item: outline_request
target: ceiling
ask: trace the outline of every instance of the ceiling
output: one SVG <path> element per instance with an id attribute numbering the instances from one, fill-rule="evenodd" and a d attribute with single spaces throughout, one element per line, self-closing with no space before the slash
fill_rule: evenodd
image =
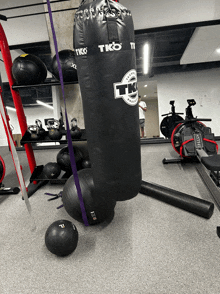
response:
<path id="1" fill-rule="evenodd" d="M 217 67 L 220 67 L 220 57 L 215 50 L 220 44 L 220 25 L 211 25 L 205 26 L 206 21 L 199 27 L 195 24 L 180 25 L 147 29 L 135 31 L 136 55 L 139 93 L 142 97 L 147 96 L 143 99 L 155 99 L 157 96 L 157 89 L 156 78 L 153 77 L 161 74 L 179 71 L 186 71 Z M 51 71 L 51 62 L 52 58 L 51 54 L 49 41 L 38 43 L 34 43 L 10 47 L 10 50 L 19 49 L 26 53 L 34 54 L 41 58 L 46 65 L 49 71 Z M 22 102 L 25 108 L 36 105 L 35 99 L 38 99 L 48 103 L 52 101 L 52 95 L 50 87 L 28 88 L 22 90 Z M 150 45 L 150 70 L 148 75 L 143 76 L 143 46 L 147 41 Z M 13 106 L 13 102 L 11 97 L 10 90 L 4 84 L 4 100 L 6 105 Z M 148 83 L 142 80 L 145 76 Z M 147 87 L 144 87 L 147 83 Z"/>
<path id="2" fill-rule="evenodd" d="M 137 72 L 139 76 L 143 74 L 143 47 L 146 42 L 150 45 L 150 66 L 151 66 L 149 75 L 150 77 L 162 71 L 166 71 L 168 67 L 179 66 L 181 58 L 194 32 L 194 28 L 184 28 L 182 29 L 176 29 L 160 31 L 150 32 L 152 31 L 141 32 L 137 31 L 135 37 L 136 48 L 137 68 Z"/>
<path id="3" fill-rule="evenodd" d="M 185 71 L 192 71 L 220 67 L 220 54 L 215 50 L 220 47 L 220 24 L 215 25 L 215 22 L 204 22 L 198 24 L 194 23 L 185 25 L 181 25 L 136 31 L 136 49 L 137 61 L 138 85 L 139 93 L 145 100 L 157 98 L 157 86 L 156 77 L 161 74 Z M 143 46 L 147 41 L 150 45 L 151 50 L 150 57 L 150 68 L 149 73 L 145 76 L 146 80 L 144 82 L 143 67 Z"/>
<path id="4" fill-rule="evenodd" d="M 189 42 L 189 43 L 180 60 L 180 64 L 186 64 L 210 62 L 214 62 L 214 61 L 218 62 L 220 59 L 220 54 L 215 50 L 220 47 L 220 25 L 213 25 L 211 26 L 199 27 L 195 29 L 194 33 Z"/>

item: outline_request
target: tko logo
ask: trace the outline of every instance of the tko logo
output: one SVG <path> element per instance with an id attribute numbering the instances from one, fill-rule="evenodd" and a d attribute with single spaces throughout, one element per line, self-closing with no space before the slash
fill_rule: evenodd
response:
<path id="1" fill-rule="evenodd" d="M 120 51 L 122 48 L 122 44 L 113 42 L 112 44 L 98 45 L 98 47 L 100 50 L 100 52 L 117 51 Z"/>
<path id="2" fill-rule="evenodd" d="M 80 48 L 75 50 L 77 56 L 78 55 L 87 55 L 87 50 L 88 52 L 87 47 L 83 48 Z"/>
<path id="3" fill-rule="evenodd" d="M 136 93 L 137 91 L 137 82 L 130 82 L 132 83 L 125 84 L 119 83 L 121 84 L 116 85 L 117 97 L 118 98 L 122 97 L 123 95 L 127 95 Z"/>
<path id="4" fill-rule="evenodd" d="M 124 75 L 121 82 L 117 83 L 114 83 L 113 88 L 114 86 L 114 93 L 115 99 L 117 99 L 121 98 L 129 105 L 133 106 L 137 104 L 138 100 L 137 78 L 137 75 L 136 70 L 132 69 Z"/>
<path id="5" fill-rule="evenodd" d="M 73 63 L 72 62 L 71 67 L 77 70 L 77 65 Z"/>

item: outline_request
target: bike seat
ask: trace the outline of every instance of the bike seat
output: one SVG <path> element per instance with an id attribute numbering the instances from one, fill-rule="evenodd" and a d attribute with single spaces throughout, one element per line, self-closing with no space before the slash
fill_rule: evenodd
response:
<path id="1" fill-rule="evenodd" d="M 209 170 L 214 171 L 220 171 L 220 154 L 216 154 L 209 156 L 201 157 L 201 161 L 204 166 Z"/>

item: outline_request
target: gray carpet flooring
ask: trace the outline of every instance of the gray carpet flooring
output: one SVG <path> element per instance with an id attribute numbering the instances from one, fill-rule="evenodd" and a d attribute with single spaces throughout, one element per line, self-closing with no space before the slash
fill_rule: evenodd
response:
<path id="1" fill-rule="evenodd" d="M 33 217 L 37 226 L 36 230 L 32 230 L 32 221 L 21 195 L 0 196 L 0 294 L 7 294 L 105 294 L 167 294 L 219 294 L 220 284 L 220 240 L 216 233 L 216 227 L 220 225 L 219 211 L 216 206 L 212 217 L 208 220 L 141 194 L 131 200 L 117 203 L 113 220 L 109 223 L 86 227 L 82 224 L 70 218 L 64 208 L 58 210 L 61 200 L 49 201 L 44 192 L 57 193 L 62 190 L 63 185 L 54 185 L 48 184 L 37 191 L 30 199 Z M 141 145 L 143 180 L 162 185 L 213 202 L 212 198 L 203 183 L 192 164 L 183 166 L 179 164 L 163 165 L 161 160 L 165 157 L 176 156 L 170 144 Z M 63 258 L 55 256 L 48 251 L 44 243 L 44 236 L 49 224 L 60 219 L 66 219 L 72 221 L 77 227 L 79 234 L 79 241 L 76 250 L 69 256 Z M 9 149 L 1 146 L 0 153 L 6 164 L 7 171 L 4 182 L 5 186 L 14 186 L 18 184 Z M 55 161 L 58 150 L 36 150 L 35 157 L 38 165 L 51 161 Z M 27 185 L 30 177 L 26 155 L 23 150 L 18 152 L 23 169 L 23 174 Z"/>

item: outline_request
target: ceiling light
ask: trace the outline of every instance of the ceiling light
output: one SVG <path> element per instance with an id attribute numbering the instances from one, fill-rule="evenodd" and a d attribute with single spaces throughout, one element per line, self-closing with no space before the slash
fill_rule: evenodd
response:
<path id="1" fill-rule="evenodd" d="M 6 106 L 6 109 L 16 112 L 16 109 L 15 108 Z"/>
<path id="2" fill-rule="evenodd" d="M 216 51 L 219 55 L 220 53 L 220 48 L 217 48 Z"/>
<path id="3" fill-rule="evenodd" d="M 147 87 L 148 85 L 147 84 L 143 87 Z"/>
<path id="4" fill-rule="evenodd" d="M 149 45 L 150 44 L 146 43 L 143 48 L 143 72 L 144 74 L 148 74 L 149 70 L 149 66 L 150 60 L 149 55 L 150 57 L 149 50 L 150 52 Z"/>
<path id="5" fill-rule="evenodd" d="M 147 95 L 144 95 L 144 97 L 147 97 Z"/>
<path id="6" fill-rule="evenodd" d="M 48 104 L 38 100 L 36 100 L 37 103 L 46 107 L 50 108 L 51 109 L 55 109 L 50 105 Z"/>

